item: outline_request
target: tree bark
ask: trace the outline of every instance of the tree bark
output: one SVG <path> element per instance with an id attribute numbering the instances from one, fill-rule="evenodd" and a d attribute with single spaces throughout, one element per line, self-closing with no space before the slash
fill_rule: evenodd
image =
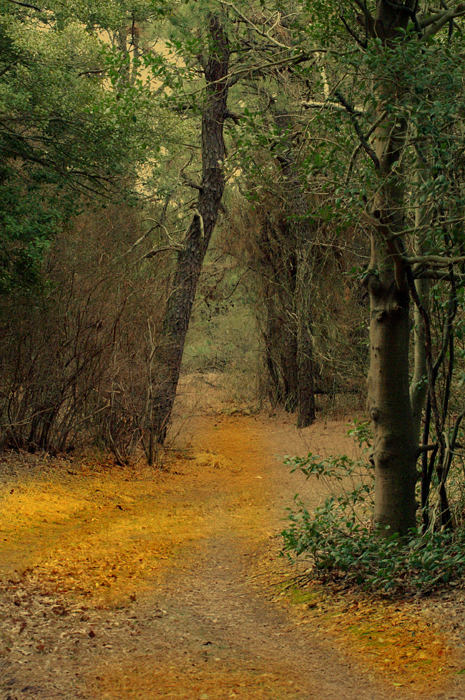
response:
<path id="1" fill-rule="evenodd" d="M 297 384 L 298 388 L 297 405 L 297 427 L 304 428 L 312 424 L 316 418 L 314 388 L 313 336 L 312 327 L 312 302 L 310 282 L 312 275 L 313 232 L 309 215 L 309 208 L 305 198 L 294 156 L 292 138 L 292 118 L 286 111 L 278 110 L 274 116 L 276 125 L 283 139 L 285 149 L 278 157 L 284 180 L 284 192 L 290 210 L 291 226 L 293 233 L 292 240 L 288 243 L 295 246 L 297 267 L 296 272 L 295 301 L 294 305 L 297 331 Z"/>
<path id="2" fill-rule="evenodd" d="M 298 388 L 298 405 L 297 428 L 305 428 L 312 424 L 316 418 L 313 348 L 312 315 L 312 300 L 310 284 L 312 268 L 312 249 L 308 241 L 299 252 L 298 261 L 296 299 L 298 334 L 297 332 Z"/>
<path id="3" fill-rule="evenodd" d="M 400 239 L 394 236 L 404 228 L 404 179 L 400 160 L 405 144 L 407 124 L 405 118 L 392 107 L 398 103 L 402 93 L 401 76 L 397 81 L 381 72 L 376 78 L 379 117 L 384 114 L 374 135 L 378 180 L 373 209 L 372 257 L 366 282 L 370 297 L 370 365 L 368 377 L 368 405 L 374 437 L 372 457 L 375 469 L 375 499 L 374 522 L 385 535 L 404 535 L 416 525 L 416 510 L 415 489 L 417 478 L 418 436 L 415 431 L 409 388 L 409 344 L 410 322 L 409 307 L 410 295 Z M 407 2 L 404 6 L 381 0 L 377 4 L 374 33 L 381 41 L 379 52 L 384 51 L 407 25 L 410 16 Z M 384 67 L 382 59 L 379 66 Z"/>
<path id="4" fill-rule="evenodd" d="M 295 255 L 286 249 L 285 233 L 278 222 L 278 246 L 274 245 L 274 254 L 270 256 L 270 239 L 274 234 L 274 230 L 264 231 L 271 228 L 265 220 L 262 230 L 259 245 L 262 252 L 259 269 L 263 281 L 262 300 L 265 310 L 263 337 L 265 348 L 265 357 L 268 374 L 268 392 L 272 406 L 282 406 L 287 412 L 293 412 L 297 409 L 298 401 L 297 333 L 294 306 L 295 302 L 296 270 Z M 282 222 L 284 228 L 286 223 Z"/>
<path id="5" fill-rule="evenodd" d="M 413 373 L 410 388 L 410 393 L 413 415 L 415 435 L 421 440 L 421 431 L 422 419 L 428 391 L 426 345 L 426 335 L 424 322 L 419 309 L 415 304 L 413 317 L 414 323 L 414 358 Z M 431 209 L 417 201 L 415 212 L 415 226 L 417 230 L 415 234 L 413 248 L 414 255 L 419 256 L 424 255 L 424 247 L 423 242 L 425 235 L 424 231 L 431 220 Z M 426 154 L 418 143 L 417 147 L 415 180 L 419 190 L 429 174 L 427 170 Z M 426 279 L 416 279 L 415 284 L 416 292 L 423 307 L 428 314 L 429 303 L 428 299 L 431 282 Z"/>
<path id="6" fill-rule="evenodd" d="M 417 480 L 416 463 L 418 452 L 418 443 L 415 431 L 409 393 L 409 341 L 410 325 L 408 292 L 373 275 L 368 282 L 371 306 L 370 335 L 370 365 L 368 379 L 368 405 L 374 437 L 372 457 L 375 469 L 375 501 L 374 522 L 388 534 L 397 533 L 404 536 L 416 523 L 415 485 Z"/>
<path id="7" fill-rule="evenodd" d="M 177 390 L 185 341 L 193 306 L 196 290 L 204 259 L 218 216 L 225 185 L 223 170 L 225 155 L 223 132 L 224 122 L 227 110 L 229 53 L 229 43 L 218 15 L 211 15 L 209 21 L 210 48 L 208 57 L 200 58 L 206 82 L 206 94 L 202 117 L 202 180 L 194 215 L 176 262 L 171 293 L 168 299 L 162 327 L 162 338 L 157 357 L 157 378 L 153 398 L 152 430 L 160 444 L 164 442 Z"/>

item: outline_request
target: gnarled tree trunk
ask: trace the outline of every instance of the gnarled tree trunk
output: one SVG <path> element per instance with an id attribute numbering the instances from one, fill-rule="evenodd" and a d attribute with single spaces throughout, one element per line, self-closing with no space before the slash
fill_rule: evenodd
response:
<path id="1" fill-rule="evenodd" d="M 218 216 L 224 189 L 223 167 L 225 156 L 223 128 L 227 110 L 229 51 L 228 40 L 218 16 L 211 14 L 209 24 L 210 46 L 209 55 L 201 59 L 206 85 L 205 103 L 202 114 L 202 180 L 194 216 L 178 256 L 171 289 L 163 321 L 162 340 L 156 359 L 157 375 L 153 398 L 152 430 L 159 444 L 164 441 L 176 394 L 185 342 L 198 282 L 204 259 Z"/>

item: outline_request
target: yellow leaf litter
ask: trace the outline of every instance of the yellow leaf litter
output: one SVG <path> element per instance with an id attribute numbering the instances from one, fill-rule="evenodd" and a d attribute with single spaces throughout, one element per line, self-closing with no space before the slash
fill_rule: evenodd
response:
<path id="1" fill-rule="evenodd" d="M 26 572 L 31 585 L 67 596 L 84 598 L 87 605 L 123 605 L 140 592 L 155 588 L 169 566 L 188 566 L 202 548 L 203 540 L 232 526 L 244 534 L 253 548 L 269 539 L 268 509 L 263 484 L 253 469 L 243 470 L 227 457 L 202 453 L 197 460 L 180 460 L 167 472 L 148 469 L 100 468 L 98 464 L 88 464 L 71 474 L 62 471 L 43 479 L 34 479 L 0 488 L 0 578 Z M 420 690 L 447 677 L 455 668 L 452 654 L 445 641 L 417 612 L 413 605 L 349 599 L 343 596 L 329 598 L 320 587 L 311 584 L 306 590 L 294 590 L 294 599 L 286 602 L 292 621 L 311 636 L 315 634 L 329 635 L 364 666 L 387 678 L 396 686 L 410 686 Z M 276 556 L 279 543 L 275 538 L 267 555 L 251 559 L 250 576 L 274 594 L 282 577 L 293 575 Z M 151 699 L 151 682 L 156 686 L 156 669 L 151 671 L 151 680 L 143 676 L 140 664 L 129 664 L 112 679 L 111 671 L 102 680 L 101 697 L 113 698 L 111 687 L 127 676 L 127 690 L 120 698 L 138 697 L 130 688 L 145 688 L 147 700 Z M 240 679 L 230 669 L 216 678 L 187 678 L 186 684 L 198 683 L 198 691 L 215 698 L 241 697 Z M 246 682 L 258 698 L 280 698 L 278 678 L 273 681 L 274 695 L 268 694 L 264 672 L 248 670 Z M 179 688 L 175 694 L 165 691 L 169 697 L 185 697 L 179 674 L 164 669 L 165 687 Z M 283 697 L 294 698 L 288 679 L 284 679 Z"/>

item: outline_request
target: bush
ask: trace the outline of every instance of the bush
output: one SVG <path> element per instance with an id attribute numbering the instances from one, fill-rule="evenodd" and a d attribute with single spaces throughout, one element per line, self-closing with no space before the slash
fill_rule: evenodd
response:
<path id="1" fill-rule="evenodd" d="M 465 534 L 464 530 L 450 531 L 431 531 L 421 534 L 420 527 L 405 538 L 377 536 L 372 521 L 374 475 L 366 460 L 370 437 L 367 424 L 359 423 L 349 432 L 364 449 L 361 458 L 353 460 L 344 455 L 321 460 L 318 456 L 311 454 L 304 458 L 286 458 L 285 464 L 292 466 L 292 471 L 301 470 L 307 478 L 324 479 L 333 491 L 335 482 L 339 485 L 338 493 L 333 493 L 312 514 L 296 495 L 295 507 L 289 510 L 288 519 L 289 525 L 282 534 L 284 539 L 283 553 L 291 557 L 307 558 L 312 565 L 312 575 L 325 581 L 341 582 L 368 590 L 397 593 L 404 592 L 427 592 L 465 573 Z"/>

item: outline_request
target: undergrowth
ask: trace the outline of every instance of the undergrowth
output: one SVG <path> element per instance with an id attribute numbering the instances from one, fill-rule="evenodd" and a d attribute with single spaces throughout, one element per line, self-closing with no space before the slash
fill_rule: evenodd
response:
<path id="1" fill-rule="evenodd" d="M 327 582 L 340 583 L 358 587 L 370 592 L 399 593 L 427 593 L 446 583 L 453 583 L 465 574 L 465 531 L 461 528 L 454 531 L 435 531 L 433 527 L 424 534 L 419 527 L 403 538 L 396 536 L 377 536 L 372 523 L 374 480 L 374 474 L 367 458 L 370 445 L 370 433 L 367 423 L 356 423 L 348 434 L 357 440 L 361 449 L 360 457 L 354 460 L 345 455 L 323 459 L 311 453 L 306 457 L 287 457 L 284 462 L 293 472 L 299 470 L 308 478 L 313 477 L 326 482 L 330 494 L 324 503 L 311 513 L 297 495 L 294 507 L 288 509 L 288 526 L 282 533 L 284 540 L 283 553 L 292 558 L 306 559 L 311 565 L 311 576 Z"/>

